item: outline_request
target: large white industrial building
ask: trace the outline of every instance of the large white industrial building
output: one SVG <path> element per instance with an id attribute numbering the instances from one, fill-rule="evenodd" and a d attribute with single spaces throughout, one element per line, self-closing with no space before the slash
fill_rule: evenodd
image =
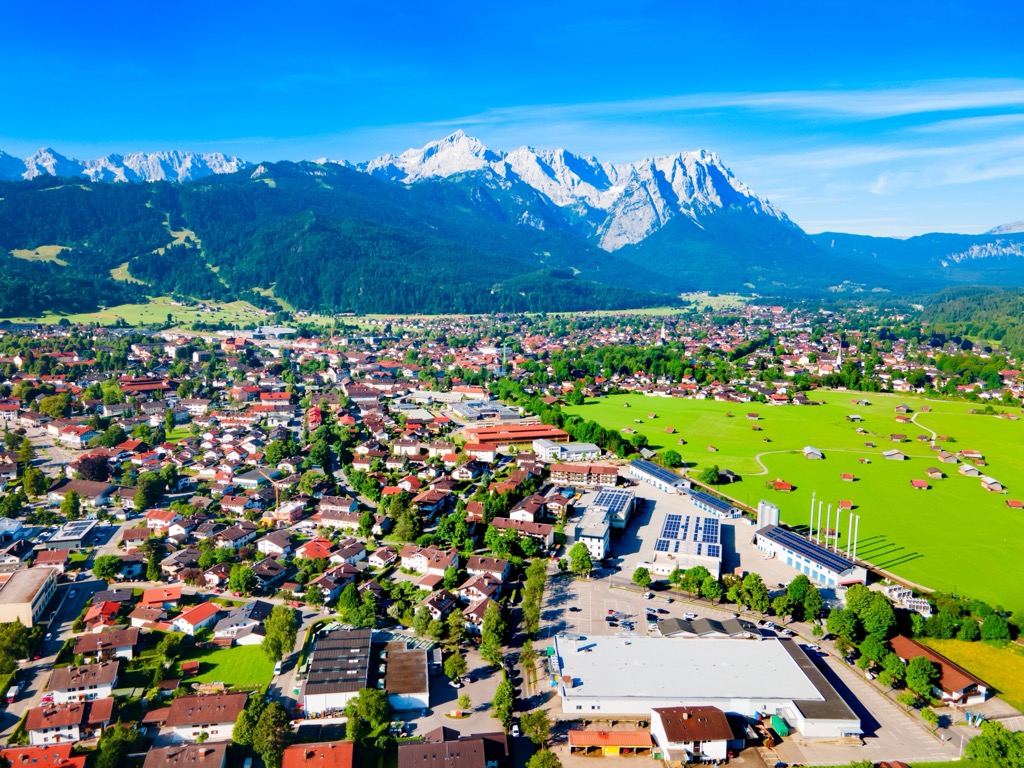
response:
<path id="1" fill-rule="evenodd" d="M 859 718 L 798 644 L 789 639 L 675 638 L 641 637 L 587 637 L 556 635 L 552 663 L 564 712 L 606 715 L 650 715 L 652 708 L 687 706 L 713 706 L 727 712 L 754 718 L 759 713 L 781 716 L 806 739 L 837 739 L 862 734 Z"/>

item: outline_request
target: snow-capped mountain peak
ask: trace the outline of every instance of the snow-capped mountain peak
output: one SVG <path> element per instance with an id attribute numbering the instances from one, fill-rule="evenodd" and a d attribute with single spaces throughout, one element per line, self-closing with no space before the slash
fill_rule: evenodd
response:
<path id="1" fill-rule="evenodd" d="M 519 182 L 528 185 L 572 219 L 586 218 L 591 224 L 591 232 L 603 248 L 611 250 L 639 242 L 677 216 L 686 216 L 699 225 L 699 218 L 725 208 L 740 207 L 790 223 L 785 215 L 738 180 L 714 152 L 703 150 L 649 158 L 628 164 L 601 163 L 595 158 L 576 155 L 563 149 L 541 150 L 526 146 L 507 152 L 492 150 L 460 130 L 441 140 L 396 155 L 388 154 L 355 167 L 380 178 L 409 183 L 488 170 L 506 183 Z"/>
<path id="2" fill-rule="evenodd" d="M 42 148 L 28 158 L 22 160 L 0 151 L 0 180 L 27 180 L 42 176 L 67 177 L 83 177 L 92 181 L 135 182 L 167 180 L 181 182 L 197 179 L 214 174 L 231 173 L 252 166 L 248 162 L 218 152 L 201 154 L 192 152 L 174 151 L 147 153 L 112 154 L 92 160 L 80 160 L 68 158 L 50 148 Z"/>
<path id="3" fill-rule="evenodd" d="M 992 235 L 1007 234 L 1024 233 L 1024 221 L 1015 221 L 994 227 L 986 233 Z"/>

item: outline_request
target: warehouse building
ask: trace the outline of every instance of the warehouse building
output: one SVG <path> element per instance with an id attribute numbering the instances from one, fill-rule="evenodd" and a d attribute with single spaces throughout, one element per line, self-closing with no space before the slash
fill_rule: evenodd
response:
<path id="1" fill-rule="evenodd" d="M 723 551 L 721 543 L 721 525 L 718 518 L 694 514 L 670 513 L 665 516 L 659 536 L 654 543 L 653 550 L 645 550 L 645 560 L 639 564 L 648 569 L 652 575 L 666 576 L 676 569 L 685 570 L 700 565 L 705 567 L 716 579 L 720 576 Z"/>
<path id="2" fill-rule="evenodd" d="M 369 665 L 371 653 L 371 629 L 358 629 L 349 631 L 341 630 L 322 633 L 315 641 L 308 668 L 308 673 L 303 685 L 303 705 L 306 716 L 324 715 L 342 712 L 350 699 L 356 696 L 361 689 L 369 687 Z"/>
<path id="3" fill-rule="evenodd" d="M 754 538 L 755 547 L 767 556 L 778 558 L 799 573 L 803 573 L 812 581 L 821 586 L 834 588 L 838 586 L 867 583 L 867 570 L 839 552 L 817 544 L 792 531 L 787 530 L 775 525 L 767 525 L 756 532 Z"/>
<path id="4" fill-rule="evenodd" d="M 806 739 L 835 739 L 858 736 L 862 733 L 860 720 L 800 647 L 792 640 L 775 638 L 755 639 L 624 637 L 588 637 L 561 635 L 555 637 L 552 663 L 563 713 L 592 716 L 648 716 L 656 708 L 712 706 L 750 718 L 762 713 L 780 716 Z"/>
<path id="5" fill-rule="evenodd" d="M 0 623 L 8 623 L 19 621 L 31 629 L 39 620 L 57 587 L 57 570 L 49 567 L 41 567 L 17 570 L 8 574 L 0 574 L 0 613 Z"/>
<path id="6" fill-rule="evenodd" d="M 629 466 L 629 476 L 646 483 L 665 493 L 676 494 L 691 487 L 691 483 L 671 470 L 644 459 L 634 459 Z"/>

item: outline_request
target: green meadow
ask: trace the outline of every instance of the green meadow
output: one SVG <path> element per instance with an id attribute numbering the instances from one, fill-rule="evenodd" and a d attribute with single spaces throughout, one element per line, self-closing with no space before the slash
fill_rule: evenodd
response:
<path id="1" fill-rule="evenodd" d="M 840 499 L 850 501 L 860 519 L 858 557 L 924 587 L 975 596 L 1015 611 L 1024 611 L 1024 560 L 1018 556 L 1024 536 L 1024 510 L 1007 508 L 1007 499 L 1024 499 L 1024 422 L 968 412 L 977 404 L 855 392 L 817 391 L 809 394 L 821 406 L 776 406 L 620 394 L 565 409 L 612 429 L 633 429 L 646 436 L 654 449 L 674 448 L 693 471 L 714 464 L 742 475 L 742 481 L 719 489 L 752 508 L 763 498 L 780 506 L 784 523 L 805 528 L 809 521 L 812 496 L 837 510 Z M 981 450 L 987 463 L 980 471 L 1005 483 L 1007 494 L 984 491 L 978 478 L 958 475 L 959 464 L 941 464 L 928 441 L 917 441 L 918 434 L 931 438 L 931 431 L 954 440 L 935 444 L 953 453 L 965 449 Z M 897 423 L 896 405 L 909 405 L 914 423 Z M 808 444 L 824 452 L 824 460 L 807 460 L 800 450 Z M 910 457 L 905 461 L 885 460 L 881 453 L 895 447 Z M 793 484 L 792 492 L 775 491 L 768 486 L 777 478 Z M 841 547 L 847 546 L 848 511 L 839 524 Z M 942 479 L 930 480 L 924 471 L 934 467 L 945 473 Z M 913 489 L 912 479 L 928 480 L 928 490 Z M 890 442 L 893 434 L 906 434 L 907 443 Z M 849 422 L 849 414 L 860 414 L 862 422 Z M 846 472 L 856 476 L 853 482 L 840 478 Z M 758 413 L 758 421 L 746 418 L 748 413 Z M 853 404 L 865 398 L 869 405 Z"/>

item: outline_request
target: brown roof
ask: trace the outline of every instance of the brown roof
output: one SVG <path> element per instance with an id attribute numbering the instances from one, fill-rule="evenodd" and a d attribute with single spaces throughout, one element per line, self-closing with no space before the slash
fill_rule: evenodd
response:
<path id="1" fill-rule="evenodd" d="M 33 708 L 28 711 L 25 726 L 28 731 L 87 724 L 100 724 L 109 722 L 112 716 L 114 699 L 106 698 L 85 702 L 77 702 L 60 705 L 51 705 Z"/>
<path id="2" fill-rule="evenodd" d="M 398 748 L 398 768 L 485 768 L 486 764 L 484 741 L 479 737 L 437 743 L 401 744 Z"/>
<path id="3" fill-rule="evenodd" d="M 422 649 L 408 649 L 404 642 L 399 641 L 387 644 L 387 661 L 385 683 L 386 690 L 390 694 L 420 693 L 429 691 L 427 664 L 427 651 Z"/>
<path id="4" fill-rule="evenodd" d="M 924 656 L 941 667 L 941 676 L 939 682 L 939 687 L 948 694 L 955 694 L 972 685 L 977 685 L 988 688 L 986 683 L 968 672 L 937 652 L 921 644 L 910 638 L 901 635 L 890 639 L 890 646 L 897 655 L 908 662 L 915 657 Z"/>
<path id="5" fill-rule="evenodd" d="M 228 693 L 205 696 L 184 696 L 175 700 L 171 706 L 166 719 L 166 724 L 171 727 L 192 726 L 222 723 L 234 723 L 245 706 L 248 693 Z"/>
<path id="6" fill-rule="evenodd" d="M 281 768 L 353 768 L 353 742 L 340 741 L 338 742 L 325 742 L 293 745 L 286 748 L 282 757 Z"/>
<path id="7" fill-rule="evenodd" d="M 568 735 L 570 747 L 598 747 L 611 746 L 637 748 L 652 747 L 653 745 L 649 732 L 642 730 L 614 730 L 610 731 L 578 730 L 569 730 Z"/>
<path id="8" fill-rule="evenodd" d="M 129 646 L 134 646 L 138 643 L 139 630 L 136 626 L 130 628 L 85 634 L 78 637 L 75 644 L 74 654 L 95 653 L 105 649 L 112 649 Z"/>
<path id="9" fill-rule="evenodd" d="M 221 768 L 225 763 L 227 743 L 194 744 L 188 743 L 168 747 L 161 749 L 150 749 L 145 757 L 144 768 Z"/>
<path id="10" fill-rule="evenodd" d="M 653 713 L 661 719 L 669 743 L 679 743 L 697 741 L 712 741 L 733 739 L 733 732 L 723 711 L 714 706 L 695 706 L 691 707 L 674 707 L 653 709 Z"/>
<path id="11" fill-rule="evenodd" d="M 85 665 L 77 667 L 73 666 L 54 669 L 49 684 L 49 690 L 56 691 L 85 687 L 91 685 L 101 685 L 114 684 L 119 670 L 120 660 Z"/>

